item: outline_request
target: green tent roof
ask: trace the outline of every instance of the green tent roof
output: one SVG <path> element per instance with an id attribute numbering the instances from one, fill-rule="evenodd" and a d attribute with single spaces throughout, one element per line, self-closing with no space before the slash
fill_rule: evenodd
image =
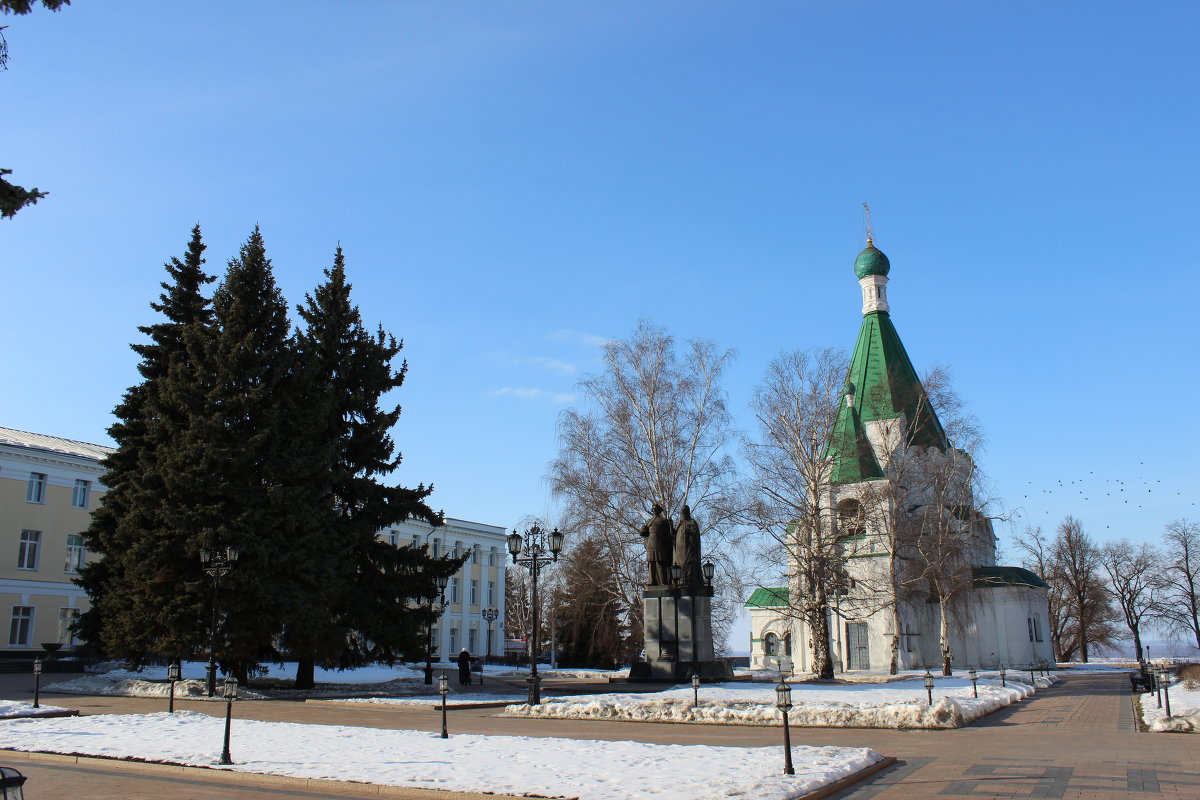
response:
<path id="1" fill-rule="evenodd" d="M 789 603 L 789 593 L 787 587 L 765 588 L 760 587 L 754 591 L 750 598 L 744 603 L 745 607 L 786 607 Z"/>
<path id="2" fill-rule="evenodd" d="M 944 431 L 934 409 L 924 400 L 925 392 L 887 311 L 871 311 L 864 315 L 851 361 L 846 387 L 831 437 L 829 453 L 833 463 L 832 482 L 836 484 L 883 478 L 884 474 L 865 435 L 864 422 L 904 417 L 907 423 L 906 444 L 943 449 L 949 447 Z M 853 395 L 853 407 L 847 403 L 846 394 Z"/>
<path id="3" fill-rule="evenodd" d="M 1010 585 L 1023 585 L 1038 588 L 1049 588 L 1047 583 L 1037 575 L 1029 570 L 1020 567 L 1004 566 L 986 566 L 975 568 L 973 572 L 973 582 L 976 587 L 996 587 Z"/>

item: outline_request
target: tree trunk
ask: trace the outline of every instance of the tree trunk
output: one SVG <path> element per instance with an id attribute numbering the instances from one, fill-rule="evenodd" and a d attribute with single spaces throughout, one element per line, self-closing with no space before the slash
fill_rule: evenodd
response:
<path id="1" fill-rule="evenodd" d="M 898 598 L 894 596 L 892 606 L 892 629 L 893 631 L 890 646 L 890 651 L 889 674 L 894 675 L 898 673 L 898 663 L 900 644 L 900 615 L 898 605 Z"/>
<path id="2" fill-rule="evenodd" d="M 1140 630 L 1138 626 L 1134 625 L 1130 628 L 1134 638 L 1135 650 L 1135 659 L 1140 663 L 1143 657 L 1143 648 L 1140 636 Z"/>
<path id="3" fill-rule="evenodd" d="M 832 679 L 834 675 L 831 653 L 829 628 L 825 605 L 822 603 L 809 606 L 805 611 L 805 619 L 810 635 L 810 642 L 813 655 L 812 674 L 819 679 Z"/>
<path id="4" fill-rule="evenodd" d="M 298 661 L 294 686 L 295 689 L 311 689 L 315 687 L 315 662 L 311 659 L 302 658 Z"/>
<path id="5" fill-rule="evenodd" d="M 952 675 L 951 661 L 952 656 L 948 640 L 948 620 L 946 602 L 943 595 L 939 601 L 939 631 L 940 645 L 942 657 L 942 675 L 947 676 Z"/>

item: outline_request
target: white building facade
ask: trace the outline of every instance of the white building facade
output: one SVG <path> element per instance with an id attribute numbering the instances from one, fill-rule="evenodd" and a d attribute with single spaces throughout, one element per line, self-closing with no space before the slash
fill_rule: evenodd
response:
<path id="1" fill-rule="evenodd" d="M 435 623 L 433 631 L 435 660 L 453 660 L 464 646 L 474 656 L 503 656 L 504 650 L 506 528 L 451 518 L 446 518 L 444 526 L 434 527 L 421 521 L 410 520 L 384 529 L 378 534 L 381 539 L 396 546 L 426 546 L 431 556 L 470 555 L 458 573 L 451 578 L 445 592 L 445 610 Z M 496 618 L 490 622 L 483 617 L 486 609 L 496 609 Z"/>

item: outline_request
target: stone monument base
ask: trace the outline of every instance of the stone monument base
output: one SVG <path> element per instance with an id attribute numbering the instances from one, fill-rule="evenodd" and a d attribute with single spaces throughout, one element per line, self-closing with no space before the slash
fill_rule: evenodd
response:
<path id="1" fill-rule="evenodd" d="M 732 678 L 732 670 L 727 661 L 715 659 L 711 625 L 711 589 L 687 590 L 686 594 L 670 588 L 647 588 L 643 596 L 645 660 L 632 665 L 630 680 L 666 681 L 677 682 L 689 680 L 694 673 L 706 680 L 720 680 Z"/>

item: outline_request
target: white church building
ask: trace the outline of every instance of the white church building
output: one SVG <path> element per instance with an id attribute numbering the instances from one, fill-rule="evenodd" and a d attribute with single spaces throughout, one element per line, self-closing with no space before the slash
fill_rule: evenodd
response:
<path id="1" fill-rule="evenodd" d="M 895 641 L 897 669 L 940 669 L 942 664 L 939 590 L 932 581 L 913 580 L 932 561 L 922 536 L 930 536 L 917 520 L 931 507 L 949 521 L 960 547 L 947 636 L 953 668 L 1019 666 L 1054 660 L 1048 630 L 1047 586 L 1040 577 L 1023 568 L 997 565 L 992 522 L 978 510 L 966 474 L 974 469 L 969 456 L 952 448 L 891 321 L 886 294 L 890 262 L 869 240 L 855 261 L 855 272 L 863 293 L 862 322 L 834 427 L 825 451 L 826 479 L 822 483 L 819 517 L 835 534 L 844 577 L 829 599 L 826 617 L 835 672 L 889 671 Z M 789 586 L 759 587 L 746 602 L 751 621 L 751 667 L 775 669 L 801 674 L 815 671 L 809 630 L 797 610 L 801 589 L 797 578 Z M 940 467 L 949 477 L 939 490 L 927 487 L 914 496 L 912 470 L 923 470 L 926 477 Z M 909 521 L 907 539 L 895 533 Z M 802 571 L 791 567 L 785 573 L 793 576 Z"/>

